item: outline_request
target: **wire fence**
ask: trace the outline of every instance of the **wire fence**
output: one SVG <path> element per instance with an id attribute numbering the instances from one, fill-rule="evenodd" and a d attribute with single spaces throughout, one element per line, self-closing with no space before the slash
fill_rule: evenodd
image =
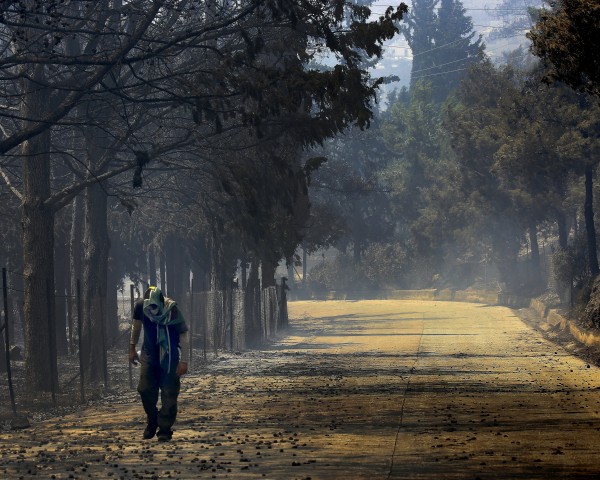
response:
<path id="1" fill-rule="evenodd" d="M 47 296 L 48 307 L 45 317 L 37 320 L 37 328 L 43 324 L 41 336 L 48 345 L 48 364 L 56 368 L 51 374 L 53 380 L 48 391 L 35 391 L 28 386 L 28 369 L 31 363 L 28 350 L 27 329 L 23 308 L 25 297 L 21 274 L 3 269 L 3 302 L 0 326 L 0 377 L 5 388 L 0 387 L 0 410 L 10 407 L 15 415 L 18 409 L 26 409 L 35 401 L 61 405 L 109 394 L 125 387 L 135 388 L 135 381 L 131 365 L 126 361 L 133 308 L 141 290 L 134 285 L 117 293 L 108 312 L 100 311 L 100 325 L 94 325 L 90 313 L 84 313 L 80 282 L 76 282 L 76 291 L 72 293 L 67 289 Z M 243 290 L 232 288 L 223 291 L 189 292 L 176 300 L 190 329 L 190 365 L 208 360 L 209 355 L 218 355 L 222 350 L 239 351 L 259 344 L 287 325 L 287 286 L 278 286 L 261 289 Z M 107 305 L 106 297 L 88 299 L 90 305 Z M 66 347 L 57 349 L 63 342 Z"/>
<path id="2" fill-rule="evenodd" d="M 192 335 L 192 345 L 201 351 L 205 359 L 210 352 L 216 354 L 220 350 L 228 350 L 239 351 L 256 345 L 269 338 L 288 324 L 287 309 L 287 291 L 285 286 L 279 285 L 262 289 L 250 290 L 231 289 L 223 291 L 197 292 L 188 295 L 188 310 L 191 314 L 192 321 L 188 322 Z"/>

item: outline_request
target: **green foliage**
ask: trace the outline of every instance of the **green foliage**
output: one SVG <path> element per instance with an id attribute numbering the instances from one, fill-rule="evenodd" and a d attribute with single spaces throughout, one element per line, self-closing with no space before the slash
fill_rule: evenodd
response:
<path id="1" fill-rule="evenodd" d="M 325 249 L 335 245 L 339 245 L 344 243 L 344 238 L 349 237 L 349 226 L 347 225 L 343 216 L 339 211 L 336 206 L 319 200 L 311 203 L 310 212 L 310 217 L 306 225 L 302 242 L 302 247 L 309 253 L 313 253 L 320 249 Z"/>
<path id="2" fill-rule="evenodd" d="M 369 130 L 349 129 L 346 134 L 326 143 L 321 153 L 329 159 L 314 176 L 311 186 L 311 196 L 316 215 L 311 225 L 309 236 L 312 245 L 333 245 L 344 251 L 351 245 L 357 261 L 370 243 L 384 240 L 390 235 L 393 225 L 391 219 L 387 192 L 380 180 L 380 173 L 387 163 L 389 153 L 382 140 L 378 117 Z M 315 227 L 320 227 L 319 234 L 323 240 L 319 240 L 315 234 Z"/>
<path id="3" fill-rule="evenodd" d="M 576 106 L 573 96 L 564 85 L 549 86 L 542 84 L 540 80 L 543 71 L 539 68 L 526 76 L 515 76 L 516 83 L 508 99 L 501 106 L 500 114 L 503 118 L 502 143 L 494 155 L 493 170 L 500 180 L 503 188 L 508 192 L 520 216 L 538 223 L 547 218 L 555 218 L 565 212 L 565 201 L 567 193 L 567 181 L 569 169 L 577 168 L 577 162 L 581 162 L 581 156 L 570 162 L 561 152 L 560 142 L 570 143 L 565 140 L 565 132 L 569 131 L 573 116 L 584 112 L 568 111 L 569 106 Z"/>
<path id="4" fill-rule="evenodd" d="M 359 291 L 365 291 L 373 289 L 375 286 L 366 275 L 360 264 L 356 264 L 352 256 L 340 253 L 332 259 L 319 264 L 312 268 L 310 272 L 307 286 L 309 290 L 322 294 L 324 290 L 332 290 L 348 292 Z"/>
<path id="5" fill-rule="evenodd" d="M 409 288 L 411 284 L 409 274 L 414 266 L 410 254 L 403 245 L 395 243 L 371 243 L 366 249 L 359 263 L 350 255 L 341 253 L 335 256 L 332 260 L 328 260 L 318 264 L 311 269 L 309 277 L 309 288 L 316 292 L 320 289 L 348 292 L 363 291 L 373 291 L 388 288 Z"/>
<path id="6" fill-rule="evenodd" d="M 378 288 L 410 288 L 410 283 L 406 277 L 413 266 L 412 258 L 408 250 L 402 245 L 398 243 L 372 243 L 365 250 L 361 264 L 365 276 Z"/>
<path id="7" fill-rule="evenodd" d="M 386 193 L 389 211 L 383 218 L 389 218 L 394 227 L 387 235 L 370 238 L 361 251 L 360 271 L 341 273 L 368 278 L 370 287 L 386 287 L 410 279 L 410 265 L 416 262 L 430 267 L 423 279 L 439 274 L 439 282 L 456 284 L 475 274 L 476 268 L 465 268 L 465 275 L 452 275 L 460 270 L 460 265 L 481 265 L 483 260 L 495 263 L 504 289 L 517 291 L 538 275 L 530 271 L 531 278 L 514 273 L 527 241 L 540 225 L 551 225 L 550 237 L 558 236 L 560 245 L 566 245 L 573 218 L 583 209 L 582 172 L 600 158 L 600 115 L 597 103 L 588 96 L 576 94 L 559 82 L 548 86 L 541 81 L 547 73 L 543 65 L 520 71 L 516 53 L 512 65 L 498 68 L 485 58 L 472 66 L 458 87 L 442 106 L 436 96 L 439 88 L 433 81 L 412 84 L 411 90 L 393 94 L 380 128 L 387 150 L 387 161 L 377 176 L 377 183 Z M 564 283 L 567 275 L 578 285 L 587 285 L 586 252 L 580 240 L 555 254 L 557 282 Z M 417 18 L 433 31 L 444 11 L 432 11 L 433 1 L 417 2 L 405 29 L 414 43 L 430 41 L 415 28 Z M 349 213 L 357 211 L 356 205 L 347 200 Z M 333 164 L 341 166 L 345 177 L 348 163 Z M 351 221 L 345 220 L 349 233 L 354 228 Z M 453 2 L 442 2 L 446 8 Z M 331 283 L 328 288 L 340 288 Z"/>
<path id="8" fill-rule="evenodd" d="M 557 282 L 561 285 L 574 285 L 581 284 L 585 279 L 589 277 L 589 272 L 587 256 L 587 245 L 585 235 L 578 235 L 569 246 L 563 249 L 557 249 L 552 256 L 553 269 L 553 273 Z"/>
<path id="9" fill-rule="evenodd" d="M 495 156 L 504 143 L 510 138 L 513 127 L 509 108 L 505 108 L 517 94 L 517 78 L 511 69 L 497 70 L 488 60 L 472 68 L 456 93 L 455 101 L 448 106 L 444 120 L 444 124 L 451 138 L 452 149 L 459 167 L 459 185 L 464 194 L 462 208 L 464 213 L 460 230 L 469 237 L 472 245 L 482 242 L 492 247 L 492 256 L 502 275 L 502 281 L 509 285 L 514 278 L 511 272 L 511 265 L 515 262 L 527 224 L 518 213 L 514 200 L 495 170 Z"/>
<path id="10" fill-rule="evenodd" d="M 446 235 L 441 232 L 454 229 L 450 225 L 453 221 L 449 210 L 453 206 L 452 189 L 447 187 L 455 181 L 454 171 L 448 156 L 445 133 L 442 128 L 440 113 L 432 97 L 431 84 L 420 83 L 413 89 L 407 102 L 401 99 L 391 105 L 382 128 L 386 143 L 396 154 L 382 175 L 383 180 L 389 189 L 392 206 L 397 225 L 396 230 L 403 233 L 404 242 L 414 244 L 422 255 L 429 256 L 442 255 L 440 249 Z"/>

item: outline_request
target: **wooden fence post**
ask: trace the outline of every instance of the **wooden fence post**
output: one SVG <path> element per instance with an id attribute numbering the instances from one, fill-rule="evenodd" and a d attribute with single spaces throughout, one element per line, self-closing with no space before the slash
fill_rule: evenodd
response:
<path id="1" fill-rule="evenodd" d="M 235 334 L 234 329 L 235 325 L 233 311 L 233 289 L 231 285 L 227 289 L 227 304 L 229 321 L 230 329 L 230 347 L 231 351 L 234 351 Z"/>
<path id="2" fill-rule="evenodd" d="M 3 286 L 4 316 L 4 322 L 2 328 L 0 328 L 0 334 L 4 328 L 5 332 L 5 344 L 6 366 L 7 375 L 11 404 L 14 415 L 17 413 L 13 386 L 12 381 L 12 377 L 10 357 L 9 327 L 8 303 L 7 284 L 7 275 L 6 268 L 2 268 Z"/>
<path id="3" fill-rule="evenodd" d="M 47 313 L 48 317 L 47 321 L 48 325 L 49 356 L 50 366 L 50 371 L 51 379 L 50 377 L 51 395 L 53 404 L 56 404 L 56 390 L 55 379 L 57 379 L 57 373 L 55 369 L 56 361 L 56 335 L 54 323 L 52 320 L 54 317 L 52 310 L 51 294 L 52 295 L 50 280 L 46 278 L 47 304 Z"/>
<path id="4" fill-rule="evenodd" d="M 79 279 L 77 279 L 77 306 L 78 328 L 79 371 L 80 373 L 80 392 L 81 402 L 84 403 L 85 401 L 84 376 L 83 355 L 83 351 L 82 347 L 83 343 L 82 334 L 82 316 L 81 283 Z"/>
<path id="5" fill-rule="evenodd" d="M 208 330 L 207 326 L 208 312 L 207 304 L 208 306 L 208 298 L 209 296 L 207 292 L 201 297 L 204 301 L 201 310 L 203 313 L 202 321 L 203 325 L 203 354 L 205 362 L 207 361 L 207 342 Z"/>
<path id="6" fill-rule="evenodd" d="M 100 314 L 101 341 L 103 369 L 104 391 L 106 395 L 108 388 L 108 367 L 106 339 L 106 326 L 107 324 L 105 316 L 104 308 L 103 308 L 106 298 L 103 299 L 99 296 Z"/>
<path id="7" fill-rule="evenodd" d="M 130 312 L 131 320 L 133 323 L 134 301 L 134 285 L 130 283 Z M 128 361 L 128 368 L 129 382 L 130 388 L 133 388 L 132 367 L 132 363 Z"/>
<path id="8" fill-rule="evenodd" d="M 193 353 L 193 337 L 194 315 L 194 280 L 192 277 L 190 287 L 190 307 L 189 330 L 189 362 L 188 369 L 191 370 Z"/>

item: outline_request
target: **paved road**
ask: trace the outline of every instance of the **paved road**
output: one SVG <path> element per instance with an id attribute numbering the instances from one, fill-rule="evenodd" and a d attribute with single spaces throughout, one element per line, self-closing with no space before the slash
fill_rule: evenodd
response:
<path id="1" fill-rule="evenodd" d="M 34 424 L 30 430 L 0 433 L 0 478 L 89 478 L 246 478 L 297 479 L 514 478 L 600 478 L 600 463 L 597 452 L 600 445 L 600 371 L 540 337 L 506 308 L 471 304 L 413 301 L 369 301 L 361 302 L 291 302 L 291 329 L 266 350 L 224 356 L 185 379 L 175 440 L 168 444 L 140 440 L 143 416 L 132 391 L 115 397 L 112 405 L 98 405 L 77 414 Z"/>

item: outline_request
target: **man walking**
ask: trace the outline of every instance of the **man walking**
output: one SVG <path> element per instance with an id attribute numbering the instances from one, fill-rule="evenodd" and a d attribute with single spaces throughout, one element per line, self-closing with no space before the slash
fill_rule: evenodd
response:
<path id="1" fill-rule="evenodd" d="M 141 363 L 140 379 L 138 389 L 147 418 L 147 425 L 143 434 L 143 439 L 151 439 L 156 434 L 159 441 L 170 441 L 173 433 L 171 428 L 175 421 L 177 413 L 177 400 L 180 389 L 180 377 L 187 372 L 189 360 L 189 338 L 188 329 L 183 316 L 173 300 L 164 296 L 159 288 L 152 286 L 146 290 L 143 299 L 137 299 L 134 308 L 129 353 L 129 361 L 133 364 Z M 144 331 L 144 337 L 140 356 L 139 357 L 136 348 L 142 326 Z M 156 409 L 160 390 L 161 409 Z"/>

